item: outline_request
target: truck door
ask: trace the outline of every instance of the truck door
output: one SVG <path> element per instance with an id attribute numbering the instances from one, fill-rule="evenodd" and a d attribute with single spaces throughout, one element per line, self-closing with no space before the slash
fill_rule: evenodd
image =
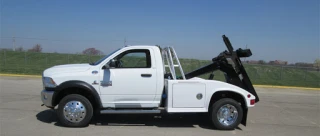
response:
<path id="1" fill-rule="evenodd" d="M 152 61 L 154 61 L 153 55 L 153 50 L 147 49 L 132 49 L 123 52 L 118 55 L 111 60 L 115 63 L 115 67 L 104 69 L 100 69 L 102 70 L 100 78 L 100 89 L 102 100 L 104 107 L 127 108 L 137 108 L 154 107 L 159 106 L 154 103 L 157 82 L 156 77 L 156 68 L 152 66 Z"/>

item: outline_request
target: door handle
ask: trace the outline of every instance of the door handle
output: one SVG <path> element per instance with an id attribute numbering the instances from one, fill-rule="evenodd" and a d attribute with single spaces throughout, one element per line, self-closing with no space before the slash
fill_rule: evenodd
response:
<path id="1" fill-rule="evenodd" d="M 141 74 L 141 77 L 151 77 L 153 75 L 151 74 Z"/>

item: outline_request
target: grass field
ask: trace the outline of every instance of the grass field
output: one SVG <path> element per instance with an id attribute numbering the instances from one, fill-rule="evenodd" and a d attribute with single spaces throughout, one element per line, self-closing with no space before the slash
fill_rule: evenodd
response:
<path id="1" fill-rule="evenodd" d="M 48 68 L 55 65 L 65 64 L 84 63 L 93 62 L 99 59 L 104 56 L 92 56 L 72 54 L 45 53 L 20 52 L 6 51 L 0 51 L 0 73 L 27 74 L 37 75 L 41 75 L 44 69 Z M 245 67 L 251 80 L 254 84 L 271 85 L 284 85 L 289 86 L 312 87 L 320 87 L 320 73 L 316 71 L 311 71 L 304 69 L 300 69 L 292 67 L 287 67 L 264 65 L 245 65 Z M 211 62 L 208 60 L 182 59 L 184 58 L 180 59 L 183 68 L 185 73 L 189 72 Z M 224 80 L 223 72 L 215 72 L 215 79 L 220 80 Z M 200 77 L 207 78 L 210 76 L 207 74 Z"/>

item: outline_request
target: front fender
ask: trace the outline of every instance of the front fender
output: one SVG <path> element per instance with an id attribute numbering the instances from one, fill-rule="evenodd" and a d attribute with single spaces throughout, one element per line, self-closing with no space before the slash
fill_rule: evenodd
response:
<path id="1" fill-rule="evenodd" d="M 73 80 L 72 81 L 68 81 L 64 82 L 59 85 L 54 89 L 54 93 L 52 99 L 52 105 L 55 105 L 57 102 L 57 98 L 62 91 L 67 89 L 70 88 L 79 88 L 87 92 L 88 93 L 92 94 L 93 97 L 96 104 L 99 104 L 99 107 L 102 107 L 102 105 L 99 94 L 98 93 L 94 87 L 87 83 L 83 81 Z"/>

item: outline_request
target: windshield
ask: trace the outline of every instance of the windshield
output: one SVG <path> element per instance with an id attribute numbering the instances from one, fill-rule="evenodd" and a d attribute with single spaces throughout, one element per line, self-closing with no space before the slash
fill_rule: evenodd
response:
<path id="1" fill-rule="evenodd" d="M 120 50 L 121 48 L 118 49 L 110 53 L 99 60 L 95 62 L 90 64 L 91 65 L 97 65 L 101 63 L 103 61 L 114 53 Z"/>

